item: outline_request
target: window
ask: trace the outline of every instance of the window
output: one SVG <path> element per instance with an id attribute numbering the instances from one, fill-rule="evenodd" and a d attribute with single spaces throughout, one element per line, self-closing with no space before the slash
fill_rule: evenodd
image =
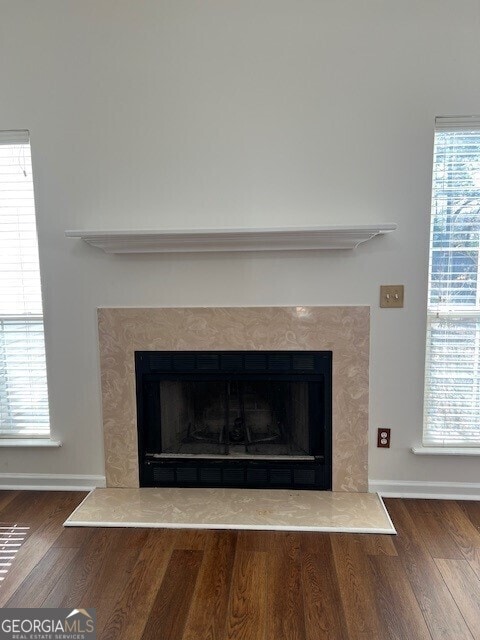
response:
<path id="1" fill-rule="evenodd" d="M 480 118 L 467 117 L 457 118 L 436 118 L 433 177 L 427 332 L 424 434 L 424 446 L 480 446 L 480 268 L 479 255 L 480 233 Z"/>
<path id="2" fill-rule="evenodd" d="M 49 418 L 41 293 L 29 135 L 27 131 L 0 131 L 0 437 L 49 437 Z"/>

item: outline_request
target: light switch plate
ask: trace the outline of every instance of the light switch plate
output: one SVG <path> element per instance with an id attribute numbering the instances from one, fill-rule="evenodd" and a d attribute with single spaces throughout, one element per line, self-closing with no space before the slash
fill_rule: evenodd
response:
<path id="1" fill-rule="evenodd" d="M 403 308 L 404 304 L 404 285 L 380 285 L 380 308 Z"/>

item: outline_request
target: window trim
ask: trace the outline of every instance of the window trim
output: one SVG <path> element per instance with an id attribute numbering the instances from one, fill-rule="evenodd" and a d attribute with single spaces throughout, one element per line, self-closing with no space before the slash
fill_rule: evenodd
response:
<path id="1" fill-rule="evenodd" d="M 480 455 L 480 433 L 476 441 L 464 442 L 451 440 L 442 442 L 432 442 L 432 437 L 428 438 L 427 423 L 429 384 L 429 373 L 433 370 L 429 368 L 430 348 L 430 331 L 433 323 L 442 319 L 448 320 L 469 321 L 476 320 L 480 323 L 480 308 L 471 309 L 458 306 L 434 307 L 430 301 L 430 295 L 432 284 L 432 267 L 434 251 L 435 213 L 434 206 L 436 202 L 435 193 L 435 164 L 432 173 L 432 196 L 430 212 L 429 233 L 428 288 L 426 330 L 426 339 L 423 416 L 422 445 L 410 448 L 413 454 L 420 455 Z M 435 160 L 436 133 L 447 132 L 466 132 L 476 130 L 480 131 L 480 116 L 447 116 L 435 118 L 433 163 Z M 480 288 L 480 250 L 477 246 L 478 255 L 477 280 L 476 284 L 477 302 Z M 453 251 L 455 247 L 451 243 L 440 249 L 445 252 Z"/>
<path id="2" fill-rule="evenodd" d="M 52 429 L 50 411 L 50 403 L 48 377 L 48 370 L 46 360 L 45 329 L 45 322 L 43 310 L 43 294 L 42 279 L 39 261 L 38 264 L 38 273 L 40 296 L 41 313 L 27 313 L 14 314 L 4 313 L 0 315 L 0 323 L 17 322 L 26 324 L 30 323 L 42 323 L 41 331 L 44 350 L 44 363 L 45 367 L 41 374 L 45 376 L 46 392 L 47 419 L 42 425 L 42 429 L 37 433 L 27 433 L 23 434 L 19 431 L 14 429 L 9 433 L 4 430 L 0 432 L 0 447 L 58 447 L 63 444 L 52 437 Z M 30 161 L 30 174 L 29 187 L 32 193 L 33 201 L 33 220 L 34 224 L 37 256 L 39 251 L 39 244 L 37 218 L 37 211 L 35 199 L 35 192 L 33 182 L 33 161 L 31 157 L 32 153 L 30 142 L 30 132 L 26 129 L 20 130 L 0 130 L 0 146 L 28 146 L 28 153 Z M 18 269 L 17 273 L 24 273 L 24 269 Z M 8 366 L 5 372 L 8 380 Z M 7 162 L 8 167 L 12 166 Z"/>

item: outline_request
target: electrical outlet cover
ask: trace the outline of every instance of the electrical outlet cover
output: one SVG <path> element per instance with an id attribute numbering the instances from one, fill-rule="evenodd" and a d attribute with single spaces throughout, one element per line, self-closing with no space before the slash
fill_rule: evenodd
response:
<path id="1" fill-rule="evenodd" d="M 378 428 L 377 435 L 377 448 L 390 448 L 390 442 L 391 428 Z"/>

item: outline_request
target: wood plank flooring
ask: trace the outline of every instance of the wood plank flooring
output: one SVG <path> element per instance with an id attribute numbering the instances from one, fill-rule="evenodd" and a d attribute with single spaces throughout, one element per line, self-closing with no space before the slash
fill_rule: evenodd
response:
<path id="1" fill-rule="evenodd" d="M 399 535 L 395 536 L 280 532 L 62 528 L 62 522 L 85 496 L 78 492 L 28 492 L 0 491 L 0 607 L 97 607 L 98 639 L 104 640 L 480 640 L 480 502 L 468 502 L 390 499 L 385 501 Z"/>

